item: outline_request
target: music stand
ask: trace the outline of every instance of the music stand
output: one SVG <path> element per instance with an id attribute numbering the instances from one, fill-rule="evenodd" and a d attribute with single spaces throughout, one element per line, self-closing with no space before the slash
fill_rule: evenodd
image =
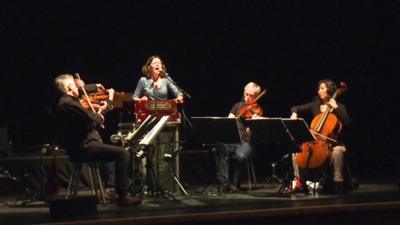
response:
<path id="1" fill-rule="evenodd" d="M 315 140 L 315 138 L 310 131 L 310 129 L 307 124 L 303 118 L 293 119 L 286 118 L 282 118 L 282 121 L 291 135 L 291 137 L 294 142 L 294 143 L 298 144 L 306 142 L 313 140 Z"/>
<path id="2" fill-rule="evenodd" d="M 195 139 L 197 142 L 206 145 L 214 145 L 218 143 L 240 143 L 241 141 L 236 119 L 235 118 L 221 117 L 193 117 L 191 118 L 194 131 Z"/>
<path id="3" fill-rule="evenodd" d="M 252 141 L 259 142 L 273 142 L 281 144 L 292 145 L 298 145 L 307 141 L 314 140 L 315 138 L 311 133 L 307 125 L 303 119 L 274 118 L 259 118 L 261 119 L 246 120 L 245 124 L 249 126 L 252 133 Z M 281 186 L 275 195 L 281 195 L 285 188 L 289 186 L 288 175 L 286 178 L 278 179 L 277 180 L 281 182 Z M 291 149 L 292 150 L 287 149 L 285 153 L 286 155 L 292 153 L 299 151 Z M 273 163 L 273 173 L 276 165 L 276 163 Z M 276 175 L 272 174 L 272 179 L 275 179 Z M 286 156 L 282 157 L 285 158 Z"/>
<path id="4" fill-rule="evenodd" d="M 240 134 L 238 128 L 237 122 L 235 118 L 221 117 L 192 117 L 193 133 L 196 142 L 202 145 L 203 147 L 208 145 L 213 147 L 219 143 L 240 143 L 241 141 Z M 216 183 L 214 177 L 214 180 L 210 182 L 210 185 L 204 188 L 201 192 L 202 194 L 207 190 L 211 190 Z M 210 195 L 211 191 L 208 191 Z"/>
<path id="5" fill-rule="evenodd" d="M 153 196 L 155 195 L 160 196 L 167 197 L 167 195 L 173 199 L 175 197 L 166 192 L 160 187 L 159 182 L 155 175 L 152 161 L 153 147 L 154 149 L 153 143 L 155 139 L 165 126 L 170 116 L 162 116 L 158 121 L 153 127 L 144 137 L 139 143 L 139 152 L 144 151 L 146 158 L 147 184 L 148 193 Z"/>
<path id="6" fill-rule="evenodd" d="M 134 132 L 128 134 L 125 140 L 126 142 L 137 143 L 139 140 L 140 139 L 156 125 L 158 121 L 157 117 L 150 115 L 149 114 L 146 118 Z"/>
<path id="7" fill-rule="evenodd" d="M 307 141 L 314 140 L 314 136 L 311 133 L 307 125 L 303 119 L 297 119 L 275 118 L 259 118 L 261 119 L 246 120 L 245 125 L 249 126 L 252 134 L 252 142 L 273 142 L 281 144 L 299 144 Z"/>

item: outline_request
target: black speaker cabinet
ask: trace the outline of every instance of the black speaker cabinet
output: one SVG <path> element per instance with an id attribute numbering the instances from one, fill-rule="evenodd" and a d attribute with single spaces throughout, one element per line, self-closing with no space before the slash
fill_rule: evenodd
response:
<path id="1" fill-rule="evenodd" d="M 97 213 L 97 201 L 98 203 L 97 197 L 93 195 L 94 196 L 79 196 L 74 199 L 54 199 L 49 201 L 50 209 L 50 216 L 52 219 L 63 218 L 73 217 L 77 216 L 88 215 Z"/>

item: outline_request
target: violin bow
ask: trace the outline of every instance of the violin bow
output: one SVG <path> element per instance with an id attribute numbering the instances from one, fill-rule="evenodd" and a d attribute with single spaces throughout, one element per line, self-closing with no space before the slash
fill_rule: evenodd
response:
<path id="1" fill-rule="evenodd" d="M 266 89 L 265 89 L 250 103 L 252 104 L 258 101 L 258 99 L 262 97 L 266 92 Z"/>
<path id="2" fill-rule="evenodd" d="M 83 85 L 81 88 L 86 99 L 92 111 L 96 113 L 96 112 L 92 103 Z M 75 73 L 76 78 L 80 80 L 81 80 L 79 73 Z"/>

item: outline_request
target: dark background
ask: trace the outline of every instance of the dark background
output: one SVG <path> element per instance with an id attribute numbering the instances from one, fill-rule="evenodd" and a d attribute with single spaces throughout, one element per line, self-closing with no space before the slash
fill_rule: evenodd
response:
<path id="1" fill-rule="evenodd" d="M 268 117 L 290 117 L 290 106 L 308 102 L 316 93 L 315 85 L 322 78 L 330 78 L 337 82 L 345 81 L 350 89 L 338 99 L 345 104 L 353 122 L 346 130 L 346 143 L 353 156 L 353 164 L 359 172 L 385 171 L 391 175 L 397 173 L 398 144 L 399 140 L 398 123 L 399 110 L 395 110 L 399 102 L 398 91 L 400 87 L 398 75 L 399 1 L 280 1 L 204 1 L 182 0 L 145 3 L 137 1 L 110 1 L 106 3 L 77 1 L 64 2 L 20 1 L 1 2 L 1 41 L 2 57 L 0 111 L 0 125 L 8 127 L 9 137 L 19 149 L 42 143 L 49 143 L 53 140 L 51 111 L 56 102 L 52 80 L 59 74 L 78 72 L 87 83 L 99 82 L 118 91 L 133 92 L 141 73 L 140 67 L 150 55 L 159 54 L 165 59 L 169 73 L 180 86 L 192 95 L 192 99 L 186 99 L 185 110 L 188 116 L 226 116 L 234 102 L 241 99 L 243 86 L 250 81 L 258 82 L 268 93 L 259 100 Z"/>

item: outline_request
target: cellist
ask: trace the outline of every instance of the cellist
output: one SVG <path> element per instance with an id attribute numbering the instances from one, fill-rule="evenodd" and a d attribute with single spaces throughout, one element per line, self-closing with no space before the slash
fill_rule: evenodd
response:
<path id="1" fill-rule="evenodd" d="M 342 128 L 349 124 L 350 120 L 345 107 L 342 103 L 339 103 L 332 97 L 337 89 L 336 85 L 331 79 L 321 79 L 317 85 L 317 95 L 312 102 L 301 105 L 293 106 L 291 109 L 291 118 L 296 119 L 299 114 L 303 115 L 310 112 L 314 118 L 315 117 L 329 109 L 337 118 L 341 123 Z M 344 162 L 343 158 L 346 148 L 342 140 L 337 139 L 341 137 L 335 137 L 335 142 L 329 142 L 331 155 L 328 168 L 331 168 L 333 173 L 333 187 L 324 187 L 324 190 L 330 190 L 336 193 L 343 193 L 344 189 L 343 184 L 343 174 Z M 294 176 L 297 181 L 301 181 L 301 187 L 296 187 L 308 194 L 308 189 L 305 183 L 305 178 L 300 179 L 303 171 L 299 169 L 295 159 L 295 153 L 293 159 Z"/>

